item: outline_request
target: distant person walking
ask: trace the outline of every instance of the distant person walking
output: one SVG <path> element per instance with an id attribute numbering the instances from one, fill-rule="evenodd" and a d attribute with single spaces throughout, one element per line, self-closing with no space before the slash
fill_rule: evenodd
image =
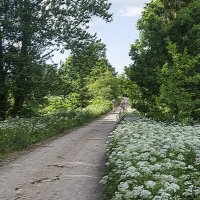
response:
<path id="1" fill-rule="evenodd" d="M 128 106 L 130 104 L 128 102 L 128 98 L 126 97 L 124 97 L 125 106 L 125 110 Z"/>
<path id="2" fill-rule="evenodd" d="M 114 100 L 113 98 L 112 103 L 113 112 L 115 112 L 116 102 L 115 98 Z"/>
<path id="3" fill-rule="evenodd" d="M 125 103 L 124 99 L 123 99 L 120 104 L 120 112 L 124 112 L 125 110 Z"/>

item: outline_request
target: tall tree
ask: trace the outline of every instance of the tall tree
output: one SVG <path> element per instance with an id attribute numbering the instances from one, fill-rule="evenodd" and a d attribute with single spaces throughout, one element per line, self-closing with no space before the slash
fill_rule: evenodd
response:
<path id="1" fill-rule="evenodd" d="M 113 67 L 111 66 L 106 58 L 101 58 L 96 64 L 96 66 L 92 69 L 90 73 L 87 77 L 87 87 L 88 91 L 91 96 L 91 99 L 100 99 L 107 100 L 111 101 L 113 98 L 117 99 L 119 95 L 119 89 L 115 71 Z"/>
<path id="2" fill-rule="evenodd" d="M 62 0 L 41 0 L 37 1 L 33 0 L 3 0 L 0 6 L 0 26 L 1 30 L 0 39 L 0 52 L 1 60 L 0 77 L 2 78 L 1 85 L 0 99 L 1 103 L 1 117 L 5 117 L 8 90 L 6 88 L 9 76 L 11 82 L 14 100 L 13 113 L 15 115 L 19 113 L 29 93 L 33 88 L 32 80 L 31 78 L 34 74 L 35 69 L 48 58 L 55 49 L 61 50 L 62 48 L 76 50 L 96 39 L 96 35 L 92 35 L 87 32 L 89 22 L 94 15 L 102 18 L 107 21 L 111 21 L 111 16 L 108 12 L 110 5 L 107 0 Z"/>
<path id="3" fill-rule="evenodd" d="M 79 107 L 83 107 L 87 105 L 87 101 L 89 97 L 87 91 L 87 86 L 86 88 L 87 82 L 87 77 L 90 73 L 94 67 L 102 67 L 98 64 L 106 59 L 106 50 L 105 45 L 100 42 L 96 42 L 89 45 L 87 45 L 82 49 L 72 53 L 72 54 L 65 62 L 61 67 L 59 70 L 59 75 L 61 79 L 62 84 L 61 85 L 61 94 L 68 97 L 69 98 L 73 98 L 73 100 L 71 101 L 78 102 L 77 105 Z"/>
<path id="4" fill-rule="evenodd" d="M 6 81 L 6 74 L 7 70 L 5 68 L 4 58 L 3 49 L 3 28 L 4 27 L 0 26 L 0 79 L 1 83 L 0 92 L 0 119 L 5 117 L 6 112 L 7 108 L 7 101 L 8 91 Z"/>
<path id="5" fill-rule="evenodd" d="M 160 94 L 158 98 L 159 105 L 160 109 L 160 112 L 164 114 L 166 118 L 171 119 L 178 121 L 190 122 L 192 118 L 193 119 L 197 120 L 200 115 L 199 110 L 200 106 L 199 95 L 200 95 L 197 86 L 200 85 L 200 73 L 196 73 L 195 68 L 200 59 L 200 54 L 195 57 L 188 55 L 186 48 L 183 54 L 177 53 L 176 45 L 169 42 L 169 48 L 168 46 L 169 51 L 172 56 L 172 64 L 166 63 L 161 70 L 159 74 L 159 80 L 161 84 Z M 195 115 L 198 114 L 198 116 Z"/>
<path id="6" fill-rule="evenodd" d="M 195 58 L 199 52 L 199 47 L 200 43 L 199 39 L 200 33 L 199 25 L 200 20 L 199 16 L 200 10 L 200 2 L 197 0 L 154 0 L 146 5 L 142 14 L 142 18 L 139 20 L 137 25 L 140 32 L 140 39 L 135 42 L 131 47 L 130 55 L 133 62 L 126 70 L 126 74 L 130 80 L 137 84 L 142 95 L 140 103 L 140 107 L 144 107 L 143 112 L 153 115 L 157 112 L 159 112 L 159 105 L 157 103 L 157 98 L 160 94 L 160 89 L 161 85 L 158 74 L 160 73 L 163 66 L 167 62 L 172 68 L 174 63 L 173 57 L 168 50 L 168 42 L 169 40 L 176 44 L 177 49 L 177 53 L 184 54 L 185 49 L 187 49 L 187 53 L 191 58 Z M 195 93 L 197 99 L 199 95 L 195 92 L 197 87 L 199 88 L 198 84 L 194 83 L 188 88 Z M 193 73 L 199 74 L 199 64 L 197 61 L 194 68 Z"/>

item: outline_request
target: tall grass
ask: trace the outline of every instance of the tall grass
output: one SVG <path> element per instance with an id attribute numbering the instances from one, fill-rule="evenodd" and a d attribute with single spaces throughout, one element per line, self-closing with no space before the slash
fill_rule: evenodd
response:
<path id="1" fill-rule="evenodd" d="M 79 126 L 98 117 L 103 114 L 109 111 L 111 108 L 110 102 L 106 101 L 93 101 L 87 108 L 76 110 L 66 111 L 68 110 L 59 110 L 52 112 L 40 117 L 24 118 L 10 118 L 4 121 L 0 122 L 0 159 L 13 152 L 24 149 L 29 146 L 45 140 L 53 136 L 66 132 L 66 131 Z"/>

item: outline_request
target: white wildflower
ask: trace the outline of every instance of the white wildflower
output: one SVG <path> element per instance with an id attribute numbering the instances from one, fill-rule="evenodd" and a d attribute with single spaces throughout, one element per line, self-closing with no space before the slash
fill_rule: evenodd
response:
<path id="1" fill-rule="evenodd" d="M 101 184 L 106 184 L 108 180 L 108 175 L 107 175 L 103 177 L 100 181 Z"/>
<path id="2" fill-rule="evenodd" d="M 143 198 L 149 198 L 151 196 L 151 192 L 147 190 L 143 189 L 140 194 L 140 197 Z"/>
<path id="3" fill-rule="evenodd" d="M 175 191 L 180 190 L 180 186 L 175 183 L 171 183 L 166 187 L 166 191 L 171 193 L 172 192 L 177 192 Z"/>
<path id="4" fill-rule="evenodd" d="M 153 188 L 156 184 L 156 182 L 150 180 L 145 183 L 145 184 L 147 188 Z"/>
<path id="5" fill-rule="evenodd" d="M 126 182 L 121 182 L 118 186 L 118 190 L 121 192 L 125 192 L 129 187 L 129 184 Z"/>

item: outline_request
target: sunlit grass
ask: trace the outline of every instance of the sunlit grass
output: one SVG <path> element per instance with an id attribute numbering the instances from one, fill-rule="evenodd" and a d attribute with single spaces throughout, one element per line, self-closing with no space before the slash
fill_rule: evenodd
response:
<path id="1" fill-rule="evenodd" d="M 109 102 L 102 101 L 98 104 L 92 104 L 85 109 L 73 110 L 69 111 L 65 110 L 58 110 L 54 112 L 48 114 L 41 117 L 23 118 L 11 118 L 4 121 L 0 122 L 0 159 L 4 158 L 12 152 L 18 151 L 26 148 L 32 145 L 45 140 L 53 136 L 66 132 L 66 131 L 79 126 L 94 119 L 107 112 L 112 108 Z"/>

